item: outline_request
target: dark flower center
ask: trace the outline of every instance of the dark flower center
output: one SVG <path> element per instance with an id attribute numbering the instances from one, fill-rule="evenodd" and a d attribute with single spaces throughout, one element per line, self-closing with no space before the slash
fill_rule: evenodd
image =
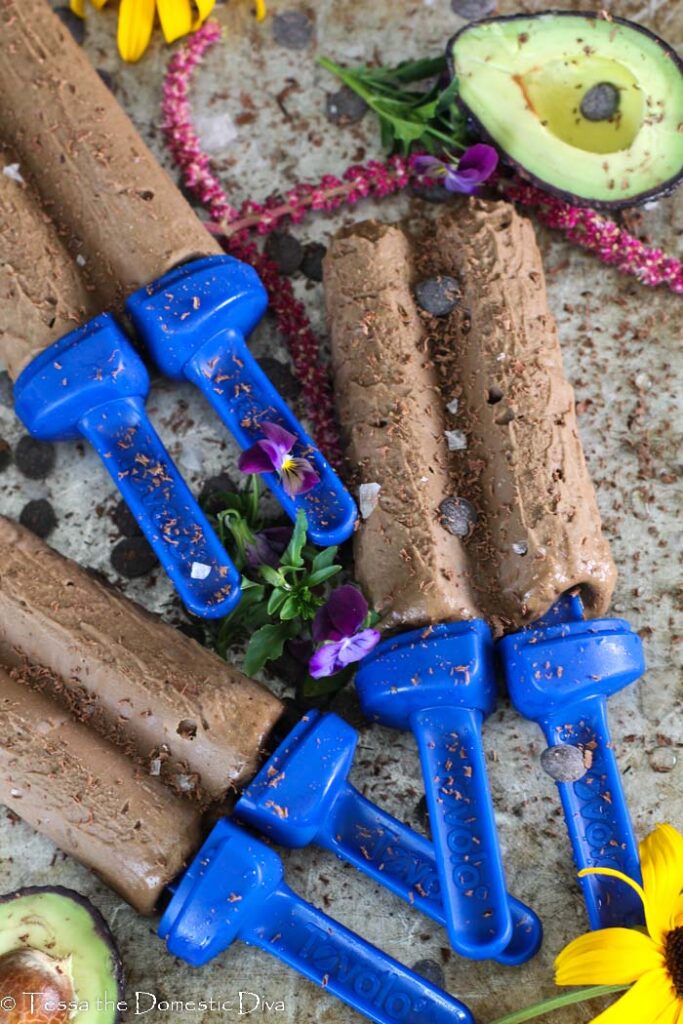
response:
<path id="1" fill-rule="evenodd" d="M 666 967 L 677 995 L 678 999 L 683 999 L 683 925 L 674 929 L 667 934 L 665 942 L 665 955 Z"/>

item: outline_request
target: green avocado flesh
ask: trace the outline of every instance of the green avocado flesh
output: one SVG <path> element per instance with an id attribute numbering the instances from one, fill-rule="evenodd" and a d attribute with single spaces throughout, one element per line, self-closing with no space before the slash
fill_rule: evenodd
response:
<path id="1" fill-rule="evenodd" d="M 534 16 L 496 18 L 466 26 L 449 44 L 450 67 L 458 82 L 460 103 L 507 158 L 517 165 L 522 174 L 563 197 L 604 206 L 630 205 L 669 190 L 683 174 L 683 75 L 680 61 L 665 43 L 632 23 L 588 15 L 550 12 Z"/>
<path id="2" fill-rule="evenodd" d="M 51 1024 L 115 1024 L 121 1016 L 115 1005 L 121 1000 L 121 964 L 111 933 L 98 911 L 86 900 L 70 890 L 56 889 L 27 889 L 0 898 L 0 994 L 13 997 L 16 1003 L 15 1013 L 5 1015 L 20 1024 L 25 1020 L 45 1021 Z M 41 993 L 33 998 L 34 1017 L 31 1014 L 31 992 Z"/>

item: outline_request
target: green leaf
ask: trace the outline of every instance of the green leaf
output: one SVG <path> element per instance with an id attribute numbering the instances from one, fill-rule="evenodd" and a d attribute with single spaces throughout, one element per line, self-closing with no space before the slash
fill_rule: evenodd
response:
<path id="1" fill-rule="evenodd" d="M 290 635 L 291 625 L 287 623 L 265 624 L 253 634 L 248 645 L 244 662 L 244 670 L 247 675 L 252 675 L 261 670 L 268 661 L 276 659 L 282 655 L 284 644 Z"/>
<path id="2" fill-rule="evenodd" d="M 270 566 L 266 564 L 259 566 L 259 572 L 265 581 L 273 587 L 278 588 L 282 587 L 286 582 L 281 572 L 274 569 Z"/>
<path id="3" fill-rule="evenodd" d="M 283 603 L 287 600 L 289 595 L 286 591 L 279 589 L 274 589 L 271 594 L 267 604 L 267 611 L 271 616 L 279 610 Z"/>
<path id="4" fill-rule="evenodd" d="M 454 77 L 449 84 L 439 95 L 436 108 L 436 112 L 440 114 L 446 112 L 452 107 L 459 92 L 459 84 L 457 78 Z"/>
<path id="5" fill-rule="evenodd" d="M 333 546 L 324 549 L 318 552 L 313 559 L 311 565 L 311 571 L 314 572 L 327 567 L 333 563 L 338 551 L 338 546 Z"/>
<path id="6" fill-rule="evenodd" d="M 299 614 L 299 603 L 295 595 L 289 595 L 280 610 L 280 618 L 284 621 L 290 621 L 296 618 Z"/>
<path id="7" fill-rule="evenodd" d="M 353 674 L 353 667 L 347 667 L 334 675 L 317 679 L 309 675 L 304 680 L 302 686 L 302 692 L 304 697 L 314 698 L 333 695 L 345 687 L 349 682 Z"/>
<path id="8" fill-rule="evenodd" d="M 289 545 L 281 557 L 280 562 L 281 566 L 290 566 L 296 568 L 302 567 L 304 563 L 302 556 L 302 552 L 306 542 L 307 526 L 307 520 L 305 512 L 300 508 L 297 512 L 297 516 L 293 533 Z"/>
<path id="9" fill-rule="evenodd" d="M 342 570 L 342 566 L 338 565 L 332 565 L 312 573 L 306 580 L 306 585 L 311 588 L 315 587 L 336 575 Z"/>

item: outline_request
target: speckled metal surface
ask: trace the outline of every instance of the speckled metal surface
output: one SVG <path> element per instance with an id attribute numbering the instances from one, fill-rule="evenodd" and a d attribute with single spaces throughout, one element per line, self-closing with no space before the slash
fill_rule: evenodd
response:
<path id="1" fill-rule="evenodd" d="M 620 575 L 614 610 L 629 619 L 643 636 L 650 668 L 642 682 L 611 700 L 611 723 L 638 835 L 664 819 L 683 827 L 683 730 L 681 672 L 683 605 L 680 588 L 681 422 L 683 301 L 666 292 L 643 289 L 547 232 L 539 231 L 553 310 L 558 320 L 567 371 L 577 391 L 582 437 Z M 197 126 L 232 196 L 257 198 L 381 152 L 372 116 L 350 127 L 335 126 L 326 119 L 326 95 L 337 86 L 315 63 L 316 52 L 353 63 L 377 56 L 387 62 L 438 51 L 463 22 L 447 0 L 323 0 L 306 8 L 314 26 L 311 41 L 296 52 L 275 41 L 273 19 L 256 25 L 247 2 L 231 0 L 215 9 L 226 33 L 198 74 L 194 96 Z M 547 936 L 536 961 L 518 969 L 467 963 L 450 954 L 443 932 L 331 857 L 313 850 L 285 854 L 288 879 L 294 888 L 403 962 L 442 975 L 449 990 L 468 1001 L 481 1024 L 554 992 L 551 962 L 564 943 L 585 929 L 586 921 L 553 782 L 538 767 L 544 745 L 538 728 L 519 719 L 504 698 L 484 732 L 510 890 L 540 912 Z M 5 817 L 0 833 L 0 879 L 4 891 L 26 884 L 64 884 L 91 896 L 109 920 L 120 943 L 128 975 L 129 1019 L 171 1019 L 177 1024 L 239 1019 L 239 991 L 257 994 L 261 1003 L 251 1014 L 294 1024 L 341 1024 L 356 1016 L 276 962 L 243 947 L 232 949 L 209 967 L 196 972 L 166 956 L 151 921 L 143 920 L 86 872 L 21 823 Z M 48 497 L 60 522 L 50 541 L 64 552 L 114 578 L 108 556 L 119 535 L 110 517 L 117 498 L 97 458 L 82 445 L 59 448 L 56 471 L 43 482 L 28 481 L 13 465 L 0 474 L 0 512 L 16 518 L 29 498 Z M 369 796 L 417 828 L 424 828 L 417 756 L 412 739 L 363 724 L 351 691 L 336 699 L 335 708 L 363 730 L 353 780 Z M 235 451 L 196 391 L 158 380 L 148 406 L 156 424 L 194 489 L 221 470 L 235 473 Z M 88 18 L 85 46 L 96 66 L 108 74 L 117 95 L 161 159 L 165 159 L 157 125 L 160 86 L 169 51 L 157 39 L 141 65 L 122 68 L 113 50 L 115 14 L 108 11 Z M 631 229 L 679 255 L 683 250 L 683 192 L 645 210 L 622 215 Z M 674 46 L 683 47 L 683 10 L 678 0 L 621 0 L 604 6 L 662 33 Z M 375 214 L 395 220 L 409 212 L 405 197 L 307 221 L 294 231 L 302 241 L 322 241 L 345 220 Z M 182 617 L 168 583 L 158 572 L 124 586 L 128 594 L 177 622 Z M 287 356 L 268 319 L 253 336 L 254 353 L 287 363 Z M 322 286 L 297 275 L 296 285 L 318 330 L 323 331 Z M 0 433 L 13 447 L 22 434 L 0 376 Z M 593 1015 L 586 1006 L 561 1011 L 562 1024 L 581 1024 Z M 541 2 L 502 0 L 500 12 L 540 10 Z M 135 991 L 188 1005 L 162 1010 L 143 994 L 136 1014 Z M 231 1009 L 193 1009 L 189 1004 L 211 999 L 231 1003 Z M 287 1 L 270 5 L 274 14 L 297 6 Z M 242 1016 L 257 1002 L 246 995 Z"/>

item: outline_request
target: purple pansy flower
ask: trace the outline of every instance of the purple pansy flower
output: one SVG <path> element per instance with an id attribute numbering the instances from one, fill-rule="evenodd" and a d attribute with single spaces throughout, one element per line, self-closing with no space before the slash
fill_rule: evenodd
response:
<path id="1" fill-rule="evenodd" d="M 493 147 L 482 143 L 471 146 L 463 153 L 457 164 L 428 155 L 418 155 L 411 158 L 411 166 L 417 173 L 441 181 L 447 191 L 460 193 L 471 194 L 492 175 L 498 165 L 498 154 Z"/>
<path id="2" fill-rule="evenodd" d="M 345 585 L 333 591 L 325 605 L 319 610 L 313 624 L 313 638 L 315 643 L 320 645 L 309 660 L 309 673 L 314 678 L 329 677 L 352 663 L 360 660 L 374 648 L 380 639 L 380 633 L 373 628 L 361 629 L 368 613 L 368 604 L 361 592 L 353 585 Z"/>
<path id="3" fill-rule="evenodd" d="M 239 469 L 245 473 L 266 473 L 276 471 L 279 476 L 286 494 L 291 497 L 304 494 L 311 490 L 319 482 L 319 476 L 309 461 L 304 458 L 293 457 L 291 453 L 297 439 L 295 435 L 275 423 L 263 422 L 261 427 L 265 437 L 243 452 L 239 460 Z"/>
<path id="4" fill-rule="evenodd" d="M 292 528 L 287 526 L 276 527 L 267 527 L 253 535 L 253 539 L 248 540 L 245 546 L 244 556 L 247 566 L 252 569 L 257 569 L 262 565 L 268 565 L 274 568 L 278 566 L 280 557 L 288 545 L 292 535 Z"/>

